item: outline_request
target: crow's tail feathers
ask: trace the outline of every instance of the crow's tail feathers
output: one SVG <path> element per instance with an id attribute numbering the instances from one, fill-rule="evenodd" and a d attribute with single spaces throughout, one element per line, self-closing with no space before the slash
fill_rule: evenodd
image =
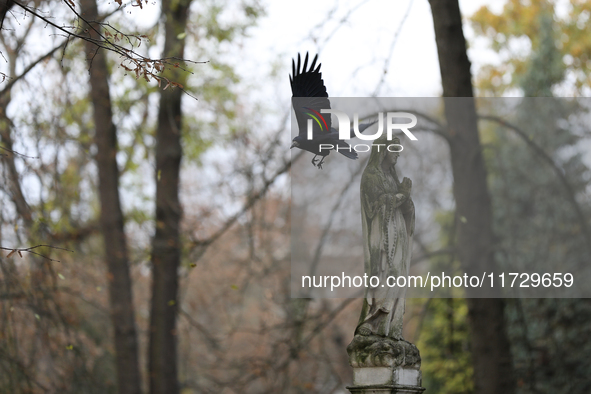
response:
<path id="1" fill-rule="evenodd" d="M 340 153 L 350 159 L 356 160 L 358 157 L 357 152 L 346 142 L 342 140 L 339 140 L 337 144 L 338 149 L 336 150 Z"/>

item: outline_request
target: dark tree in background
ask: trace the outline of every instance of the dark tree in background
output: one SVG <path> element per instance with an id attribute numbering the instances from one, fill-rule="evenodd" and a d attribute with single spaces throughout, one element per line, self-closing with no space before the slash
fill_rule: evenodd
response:
<path id="1" fill-rule="evenodd" d="M 96 45 L 87 40 L 85 47 L 90 76 L 90 95 L 94 110 L 93 115 L 95 130 L 94 140 L 97 148 L 96 161 L 99 175 L 98 192 L 100 203 L 100 224 L 104 245 L 104 253 L 107 264 L 110 302 L 116 357 L 117 380 L 119 393 L 141 394 L 141 380 L 138 356 L 138 347 L 127 245 L 119 192 L 119 171 L 117 161 L 117 129 L 113 122 L 112 102 L 109 86 L 109 73 L 105 56 L 107 51 L 98 49 Z M 99 17 L 95 0 L 82 0 L 82 14 L 87 21 L 97 21 Z M 98 39 L 101 31 L 101 25 L 90 23 L 88 32 L 92 38 Z"/>
<path id="2" fill-rule="evenodd" d="M 278 53 L 268 79 L 254 80 L 241 74 L 254 59 L 238 58 L 248 46 L 246 31 L 265 12 L 258 0 L 163 1 L 161 18 L 148 28 L 138 28 L 126 14 L 131 8 L 89 0 L 79 3 L 47 1 L 20 3 L 5 14 L 10 1 L 0 0 L 0 16 L 6 16 L 0 35 L 0 81 L 0 151 L 0 247 L 46 244 L 73 250 L 35 249 L 49 258 L 0 251 L 0 392 L 29 394 L 202 393 L 339 393 L 351 382 L 352 373 L 345 350 L 360 309 L 353 299 L 292 299 L 290 289 L 290 237 L 309 237 L 317 247 L 301 251 L 306 259 L 332 256 L 322 245 L 329 228 L 338 229 L 342 222 L 318 223 L 301 234 L 291 233 L 291 223 L 307 218 L 295 215 L 287 184 L 292 162 L 286 130 L 289 117 L 287 97 L 278 89 L 277 100 L 256 99 L 260 84 L 287 88 L 286 54 Z M 573 153 L 581 148 L 589 127 L 574 128 L 575 122 L 556 122 L 557 104 L 533 120 L 519 114 L 495 121 L 495 113 L 479 101 L 478 128 L 471 77 L 457 1 L 431 0 L 445 97 L 464 97 L 446 107 L 447 126 L 432 130 L 446 137 L 452 153 L 451 163 L 444 143 L 416 163 L 433 180 L 432 169 L 448 175 L 452 162 L 456 209 L 443 202 L 441 183 L 425 182 L 420 197 L 429 202 L 435 215 L 423 240 L 425 263 L 460 265 L 469 275 L 511 262 L 523 272 L 542 263 L 567 260 L 587 265 L 589 243 L 581 224 L 589 215 L 589 171 Z M 424 343 L 423 377 L 427 393 L 588 393 L 591 344 L 587 338 L 591 306 L 588 300 L 554 299 L 475 299 L 459 291 L 458 298 L 421 300 L 407 311 L 407 333 Z M 523 28 L 532 42 L 532 55 L 506 62 L 483 77 L 494 86 L 496 74 L 507 88 L 521 89 L 525 96 L 549 96 L 562 85 L 565 54 L 575 58 L 571 66 L 584 65 L 591 48 L 573 17 L 563 19 L 550 9 L 546 36 L 530 19 L 540 2 L 507 1 L 506 12 L 524 19 L 506 26 L 507 17 L 480 13 L 481 36 L 497 29 L 489 38 L 497 40 L 504 28 L 521 41 Z M 348 180 L 330 212 L 359 199 Z M 562 178 L 567 178 L 583 216 L 574 210 Z M 315 30 L 310 37 L 322 49 L 330 40 Z M 162 2 L 134 2 L 134 14 Z M 591 3 L 572 0 L 574 16 Z M 504 120 L 524 130 L 525 140 L 510 130 Z M 536 142 L 555 167 L 530 148 Z M 157 49 L 165 59 L 143 58 Z M 349 21 L 331 13 L 333 22 L 344 25 Z M 579 44 L 587 45 L 580 58 L 575 57 Z M 529 66 L 507 71 L 506 65 L 525 64 Z M 193 66 L 182 57 L 208 63 Z"/>
<path id="3" fill-rule="evenodd" d="M 181 206 L 179 199 L 179 188 L 180 168 L 182 156 L 181 135 L 182 116 L 181 105 L 182 90 L 178 88 L 160 91 L 160 102 L 156 135 L 156 230 L 152 246 L 152 301 L 150 321 L 149 360 L 150 394 L 174 394 L 179 393 L 177 361 L 177 331 L 176 324 L 179 280 L 178 273 L 181 256 L 180 232 Z M 162 14 L 165 19 L 165 39 L 163 57 L 183 58 L 185 39 L 179 39 L 185 31 L 189 12 L 190 0 L 181 0 L 173 2 L 168 1 L 162 2 Z M 186 77 L 185 72 L 179 69 L 168 70 L 170 79 L 182 83 Z"/>
<path id="4" fill-rule="evenodd" d="M 474 104 L 470 65 L 467 55 L 458 0 L 430 0 L 431 5 L 438 52 L 444 97 L 462 97 L 466 99 L 446 102 L 445 112 L 449 134 L 448 140 L 450 148 L 454 186 L 453 190 L 456 203 L 457 239 L 458 257 L 465 272 L 469 274 L 489 271 L 494 265 L 491 202 L 487 184 L 487 174 L 482 155 L 478 132 L 476 111 Z M 478 299 L 468 298 L 468 315 L 471 337 L 471 347 L 474 370 L 475 392 L 480 394 L 513 393 L 515 388 L 512 372 L 511 353 L 506 331 L 504 313 L 504 300 L 497 298 Z"/>

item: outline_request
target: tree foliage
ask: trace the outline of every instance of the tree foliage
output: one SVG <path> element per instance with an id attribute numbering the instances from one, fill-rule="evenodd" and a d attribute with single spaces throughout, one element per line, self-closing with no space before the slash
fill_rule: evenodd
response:
<path id="1" fill-rule="evenodd" d="M 471 18 L 479 33 L 491 38 L 493 49 L 508 56 L 502 65 L 488 65 L 480 76 L 479 85 L 484 91 L 498 94 L 512 87 L 520 89 L 525 96 L 546 96 L 541 99 L 532 98 L 513 103 L 512 130 L 496 124 L 487 123 L 484 134 L 487 143 L 486 156 L 491 175 L 489 180 L 493 201 L 494 225 L 498 240 L 497 258 L 501 267 L 513 267 L 523 272 L 553 271 L 585 265 L 589 251 L 589 232 L 587 228 L 591 211 L 588 198 L 589 169 L 583 160 L 584 146 L 588 143 L 577 120 L 577 103 L 552 98 L 557 87 L 564 86 L 570 75 L 577 75 L 575 86 L 579 93 L 588 87 L 589 71 L 580 65 L 586 58 L 586 38 L 575 44 L 577 32 L 581 30 L 584 17 L 575 13 L 588 8 L 588 1 L 573 1 L 566 17 L 556 17 L 553 3 L 508 1 L 501 15 L 494 15 L 484 7 Z M 580 339 L 590 318 L 588 300 L 574 299 L 526 299 L 516 298 L 508 301 L 506 313 L 519 392 L 585 392 L 589 390 L 587 377 L 591 367 L 585 355 L 588 345 Z M 510 41 L 520 37 L 529 37 L 531 49 L 527 56 L 509 54 Z M 569 64 L 568 58 L 578 60 Z"/>
<path id="2" fill-rule="evenodd" d="M 263 11 L 257 1 L 206 1 L 193 4 L 187 27 L 172 38 L 186 41 L 186 58 L 211 60 L 205 64 L 169 67 L 169 71 L 187 71 L 171 78 L 197 101 L 185 94 L 181 108 L 184 120 L 181 133 L 185 154 L 180 175 L 183 220 L 180 224 L 179 298 L 166 303 L 176 310 L 177 325 L 171 334 L 178 339 L 178 381 L 181 392 L 271 392 L 332 391 L 351 380 L 346 358 L 333 357 L 346 347 L 346 333 L 339 322 L 351 300 L 310 303 L 296 329 L 292 329 L 293 309 L 286 280 L 289 276 L 289 197 L 282 186 L 292 163 L 281 145 L 287 114 L 267 123 L 251 115 L 264 112 L 266 105 L 248 99 L 234 57 L 246 33 Z M 0 325 L 0 391 L 19 393 L 43 392 L 110 393 L 117 392 L 115 346 L 108 290 L 114 278 L 104 262 L 105 253 L 99 231 L 100 206 L 95 158 L 99 149 L 93 138 L 98 121 L 93 118 L 87 62 L 82 44 L 91 41 L 71 38 L 67 44 L 60 40 L 63 30 L 29 15 L 30 31 L 18 26 L 10 13 L 2 30 L 9 77 L 2 93 L 2 145 L 38 158 L 30 159 L 6 152 L 0 165 L 0 243 L 5 246 L 43 240 L 73 249 L 71 255 L 57 250 L 41 251 L 57 261 L 49 263 L 16 254 L 0 257 L 0 312 L 5 317 Z M 113 115 L 118 141 L 114 155 L 120 171 L 120 190 L 136 312 L 140 366 L 147 365 L 146 345 L 150 331 L 150 239 L 159 224 L 154 222 L 154 185 L 167 175 L 154 170 L 157 95 L 166 87 L 114 55 L 103 47 L 97 56 L 106 56 Z M 138 28 L 122 13 L 100 4 L 98 25 L 111 32 L 102 35 L 113 42 L 125 43 L 126 35 L 115 35 L 115 30 L 142 37 L 137 53 L 145 57 L 158 50 L 163 31 L 159 22 L 148 28 Z M 57 2 L 38 3 L 36 10 L 51 11 L 52 23 L 70 20 L 69 8 Z M 46 38 L 51 30 L 54 49 L 34 46 L 35 35 Z M 179 86 L 170 85 L 165 91 L 178 93 Z M 147 388 L 148 372 L 143 372 L 143 384 Z M 106 244 L 107 251 L 115 252 L 114 244 Z M 80 33 L 76 22 L 69 31 Z"/>
<path id="3" fill-rule="evenodd" d="M 552 39 L 558 51 L 552 62 L 560 62 L 566 73 L 566 79 L 562 81 L 566 95 L 587 95 L 591 86 L 588 65 L 591 58 L 591 38 L 587 35 L 591 10 L 591 2 L 587 0 L 571 0 L 558 12 L 557 1 L 549 0 L 530 1 L 520 0 L 508 0 L 500 13 L 494 13 L 485 5 L 469 18 L 477 36 L 486 38 L 490 47 L 497 55 L 499 60 L 493 64 L 483 65 L 476 79 L 476 86 L 482 95 L 500 96 L 509 90 L 520 86 L 520 78 L 529 72 L 531 78 L 532 69 L 528 65 L 531 54 L 541 47 L 542 41 L 549 39 L 545 25 L 553 20 L 554 32 Z M 538 69 L 536 73 L 544 73 L 543 69 Z"/>

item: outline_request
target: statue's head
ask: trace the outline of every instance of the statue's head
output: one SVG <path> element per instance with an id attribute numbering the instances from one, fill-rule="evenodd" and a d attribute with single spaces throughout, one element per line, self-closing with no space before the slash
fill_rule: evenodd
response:
<path id="1" fill-rule="evenodd" d="M 384 134 L 377 139 L 373 141 L 370 159 L 368 165 L 380 166 L 385 163 L 386 167 L 391 167 L 397 163 L 397 159 L 400 154 L 399 152 L 395 152 L 389 151 L 392 150 L 398 151 L 400 147 L 400 139 L 394 136 L 392 140 L 388 140 Z M 395 147 L 389 147 L 392 145 L 396 145 Z M 384 163 L 385 159 L 388 162 Z M 390 149 L 388 151 L 388 146 Z"/>

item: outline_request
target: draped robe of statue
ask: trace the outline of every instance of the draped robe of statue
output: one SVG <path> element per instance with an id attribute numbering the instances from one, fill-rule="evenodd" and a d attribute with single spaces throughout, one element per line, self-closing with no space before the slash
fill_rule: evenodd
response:
<path id="1" fill-rule="evenodd" d="M 396 141 L 388 142 L 379 140 L 374 142 L 370 158 L 361 180 L 361 201 L 365 272 L 369 276 L 377 276 L 380 280 L 380 286 L 367 288 L 359 322 L 355 334 L 364 336 L 375 335 L 401 340 L 406 288 L 386 286 L 387 277 L 408 276 L 411 256 L 412 240 L 414 228 L 414 206 L 410 197 L 411 181 L 407 177 L 400 182 L 396 173 L 395 166 L 399 153 L 388 152 L 383 144 L 378 151 L 377 142 L 400 143 Z"/>

